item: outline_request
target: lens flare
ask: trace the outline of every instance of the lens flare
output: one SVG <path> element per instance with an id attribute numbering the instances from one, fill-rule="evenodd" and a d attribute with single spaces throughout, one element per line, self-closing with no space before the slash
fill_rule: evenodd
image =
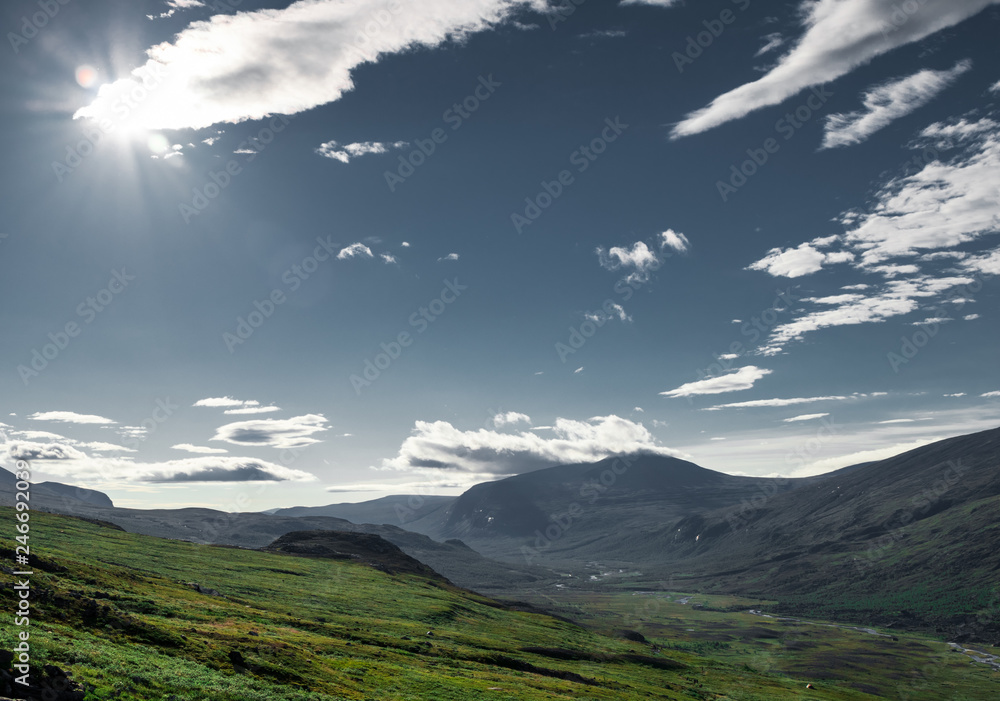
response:
<path id="1" fill-rule="evenodd" d="M 87 88 L 94 87 L 98 81 L 98 70 L 92 66 L 84 64 L 76 68 L 75 75 L 76 82 L 82 87 Z"/>

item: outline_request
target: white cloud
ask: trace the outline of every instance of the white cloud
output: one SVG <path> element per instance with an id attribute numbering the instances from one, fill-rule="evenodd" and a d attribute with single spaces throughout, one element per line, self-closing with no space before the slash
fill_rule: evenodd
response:
<path id="1" fill-rule="evenodd" d="M 992 391 L 981 394 L 980 396 L 986 398 L 996 397 L 1000 397 L 1000 391 Z"/>
<path id="2" fill-rule="evenodd" d="M 819 271 L 824 264 L 850 262 L 854 256 L 848 252 L 839 252 L 825 253 L 816 249 L 812 243 L 802 243 L 798 247 L 787 249 L 775 248 L 770 250 L 765 257 L 749 265 L 746 269 L 762 271 L 776 277 L 796 278 Z"/>
<path id="3" fill-rule="evenodd" d="M 996 93 L 1000 93 L 1000 81 L 997 82 L 990 86 L 989 91 L 989 92 Z"/>
<path id="4" fill-rule="evenodd" d="M 458 253 L 450 253 L 445 256 L 437 259 L 438 262 L 447 261 L 455 261 L 459 260 L 460 256 Z"/>
<path id="5" fill-rule="evenodd" d="M 192 406 L 197 407 L 241 407 L 249 404 L 256 405 L 258 402 L 253 401 L 247 402 L 226 396 L 227 397 L 219 397 L 207 398 L 196 401 Z"/>
<path id="6" fill-rule="evenodd" d="M 660 234 L 660 248 L 669 248 L 680 253 L 684 253 L 688 251 L 690 247 L 690 243 L 686 236 L 682 233 L 676 232 L 672 229 L 668 229 Z"/>
<path id="7" fill-rule="evenodd" d="M 850 398 L 846 396 L 819 396 L 817 397 L 809 397 L 789 398 L 783 399 L 777 398 L 761 400 L 755 400 L 717 405 L 710 408 L 707 410 L 718 410 L 728 408 L 750 408 L 783 407 L 825 401 L 838 401 Z"/>
<path id="8" fill-rule="evenodd" d="M 399 261 L 392 255 L 388 253 L 381 253 L 380 258 L 387 264 L 395 264 Z"/>
<path id="9" fill-rule="evenodd" d="M 759 50 L 755 53 L 754 57 L 759 57 L 773 50 L 781 47 L 786 42 L 780 33 L 776 32 L 763 36 L 764 42 L 765 42 Z"/>
<path id="10" fill-rule="evenodd" d="M 51 421 L 80 424 L 92 424 L 113 425 L 118 423 L 112 420 L 101 416 L 81 414 L 70 411 L 51 411 L 49 412 L 37 412 L 27 417 L 32 420 Z"/>
<path id="11" fill-rule="evenodd" d="M 411 435 L 403 443 L 397 456 L 383 461 L 382 468 L 407 471 L 420 471 L 436 473 L 443 470 L 450 476 L 453 471 L 495 475 L 514 474 L 561 464 L 594 462 L 610 456 L 640 453 L 680 456 L 678 452 L 657 444 L 655 439 L 642 424 L 611 415 L 580 421 L 558 418 L 552 428 L 555 437 L 543 438 L 529 431 L 517 433 L 503 433 L 481 429 L 474 431 L 463 431 L 444 421 L 416 423 Z"/>
<path id="12" fill-rule="evenodd" d="M 574 374 L 578 374 L 584 371 L 584 367 L 582 366 L 574 370 Z"/>
<path id="13" fill-rule="evenodd" d="M 960 392 L 958 393 L 953 393 L 942 395 L 945 397 L 961 397 L 966 396 L 966 392 Z"/>
<path id="14" fill-rule="evenodd" d="M 583 315 L 586 319 L 599 326 L 611 319 L 617 319 L 623 322 L 632 322 L 632 317 L 628 315 L 622 306 L 607 299 L 601 309 L 596 312 L 588 312 Z"/>
<path id="15" fill-rule="evenodd" d="M 951 70 L 937 70 L 925 69 L 906 77 L 886 82 L 867 91 L 862 97 L 863 110 L 847 113 L 832 114 L 826 117 L 822 149 L 853 145 L 863 141 L 892 122 L 916 110 L 929 102 L 971 68 L 971 60 L 958 62 Z"/>
<path id="16" fill-rule="evenodd" d="M 510 411 L 512 412 L 499 413 L 493 417 L 493 423 L 497 428 L 507 425 L 514 425 L 518 423 L 524 423 L 531 424 L 531 418 L 526 414 Z"/>
<path id="17" fill-rule="evenodd" d="M 608 270 L 631 269 L 632 271 L 625 279 L 631 282 L 645 282 L 649 277 L 649 273 L 659 267 L 660 261 L 654 252 L 643 242 L 639 241 L 633 244 L 631 248 L 619 247 L 613 247 L 606 251 L 603 247 L 598 247 L 595 251 L 598 256 L 600 265 Z"/>
<path id="18" fill-rule="evenodd" d="M 935 325 L 955 320 L 948 317 L 931 317 L 921 321 L 917 321 L 911 322 L 911 325 L 918 326 L 931 325 Z"/>
<path id="19" fill-rule="evenodd" d="M 660 392 L 661 396 L 676 397 L 687 397 L 701 395 L 708 395 L 751 389 L 758 380 L 772 373 L 772 370 L 760 368 L 755 366 L 746 366 L 722 375 L 685 384 L 673 390 Z"/>
<path id="20" fill-rule="evenodd" d="M 59 434 L 46 431 L 26 430 L 20 431 L 13 431 L 14 435 L 25 440 L 33 441 L 42 440 L 51 440 L 72 442 L 71 440 Z M 0 423 L 0 427 L 12 428 L 4 424 Z"/>
<path id="21" fill-rule="evenodd" d="M 831 415 L 828 413 L 815 413 L 813 414 L 807 414 L 799 415 L 794 417 L 783 419 L 783 422 L 789 423 L 793 422 L 797 422 L 813 420 L 825 417 Z"/>
<path id="22" fill-rule="evenodd" d="M 401 247 L 410 247 L 411 245 L 409 242 L 405 241 L 404 241 L 400 243 Z"/>
<path id="23" fill-rule="evenodd" d="M 522 9 L 546 10 L 544 0 L 432 0 L 386 4 L 364 0 L 300 0 L 284 8 L 214 15 L 210 21 L 194 22 L 168 42 L 161 43 L 147 50 L 149 60 L 129 77 L 101 87 L 95 100 L 75 113 L 74 118 L 101 118 L 113 114 L 115 100 L 141 87 L 143 74 L 161 76 L 130 116 L 136 125 L 149 129 L 203 128 L 217 123 L 261 119 L 276 114 L 295 114 L 336 100 L 354 87 L 351 72 L 361 64 L 419 48 L 432 48 L 450 40 L 458 41 L 501 23 Z M 388 21 L 378 19 L 388 13 Z"/>
<path id="24" fill-rule="evenodd" d="M 1000 0 L 924 0 L 913 14 L 905 14 L 894 0 L 805 0 L 799 5 L 804 32 L 794 47 L 763 77 L 718 96 L 709 105 L 686 116 L 672 131 L 672 138 L 698 134 L 762 108 L 779 104 L 805 89 L 833 81 L 878 56 L 898 47 L 914 42 L 967 19 Z M 901 19 L 896 19 L 894 13 L 901 14 Z"/>
<path id="25" fill-rule="evenodd" d="M 4 454 L 9 461 L 24 460 L 31 461 L 52 460 L 66 460 L 82 458 L 87 458 L 86 454 L 75 448 L 64 443 L 41 443 L 29 441 L 8 441 L 0 445 L 0 454 Z"/>
<path id="26" fill-rule="evenodd" d="M 86 442 L 75 442 L 75 445 L 95 451 L 100 452 L 137 452 L 136 450 L 115 444 L 99 441 L 88 441 Z"/>
<path id="27" fill-rule="evenodd" d="M 981 316 L 977 313 L 973 313 L 975 314 L 971 314 L 963 316 L 963 320 L 969 321 L 979 319 L 980 317 Z"/>
<path id="28" fill-rule="evenodd" d="M 298 448 L 321 442 L 310 436 L 328 430 L 325 417 L 317 414 L 308 414 L 286 419 L 258 419 L 232 423 L 220 426 L 211 440 L 222 440 L 236 445 L 251 446 L 268 446 L 283 449 Z"/>
<path id="29" fill-rule="evenodd" d="M 782 351 L 787 343 L 800 340 L 808 333 L 828 328 L 869 323 L 881 323 L 891 318 L 907 314 L 920 308 L 917 299 L 933 297 L 948 289 L 974 282 L 970 277 L 950 277 L 936 278 L 924 276 L 919 278 L 889 281 L 882 289 L 868 297 L 845 303 L 835 308 L 809 312 L 800 317 L 774 328 L 766 343 L 759 351 L 764 356 L 774 355 Z"/>
<path id="30" fill-rule="evenodd" d="M 338 253 L 337 258 L 339 260 L 343 260 L 355 257 L 356 256 L 365 256 L 370 258 L 374 257 L 370 248 L 359 242 L 350 245 L 344 248 Z"/>
<path id="31" fill-rule="evenodd" d="M 948 248 L 972 241 L 997 230 L 997 218 L 1000 211 L 1000 196 L 996 184 L 1000 179 L 1000 133 L 994 125 L 980 132 L 979 138 L 963 153 L 947 163 L 932 161 L 915 174 L 892 180 L 876 194 L 874 205 L 869 213 L 845 212 L 840 219 L 854 227 L 844 236 L 847 244 L 861 253 L 861 266 L 872 267 L 894 257 L 915 255 L 918 251 Z"/>
<path id="32" fill-rule="evenodd" d="M 886 425 L 908 423 L 912 423 L 916 420 L 912 419 L 907 419 L 899 419 L 885 420 L 876 422 L 881 425 Z"/>
<path id="33" fill-rule="evenodd" d="M 172 449 L 181 450 L 192 453 L 201 454 L 224 454 L 228 452 L 226 449 L 201 446 L 186 443 L 182 443 L 171 446 Z"/>
<path id="34" fill-rule="evenodd" d="M 246 406 L 239 408 L 227 409 L 222 413 L 229 415 L 240 415 L 249 414 L 270 413 L 280 411 L 280 407 L 275 406 Z"/>
<path id="35" fill-rule="evenodd" d="M 340 161 L 346 164 L 353 158 L 371 154 L 385 154 L 391 150 L 403 148 L 409 145 L 406 141 L 389 142 L 360 142 L 345 144 L 339 144 L 335 141 L 330 141 L 322 144 L 314 150 L 318 155 Z"/>

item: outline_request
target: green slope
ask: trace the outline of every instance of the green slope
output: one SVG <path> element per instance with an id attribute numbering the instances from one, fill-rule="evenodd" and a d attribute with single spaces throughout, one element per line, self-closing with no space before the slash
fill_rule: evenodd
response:
<path id="1" fill-rule="evenodd" d="M 37 679 L 43 664 L 58 666 L 89 689 L 86 699 L 280 700 L 319 699 L 709 699 L 862 699 L 870 696 L 833 686 L 802 694 L 806 682 L 756 672 L 682 651 L 655 652 L 647 645 L 599 635 L 571 623 L 535 613 L 509 610 L 484 597 L 418 575 L 392 575 L 352 561 L 316 559 L 167 540 L 128 533 L 70 517 L 32 512 L 33 589 L 32 658 Z M 18 628 L 7 623 L 0 630 L 0 649 L 11 650 Z M 15 599 L 11 583 L 4 586 L 0 605 L 11 612 Z M 14 542 L 8 537 L 0 539 L 4 557 L 9 559 Z M 15 523 L 13 509 L 2 508 L 0 522 Z"/>

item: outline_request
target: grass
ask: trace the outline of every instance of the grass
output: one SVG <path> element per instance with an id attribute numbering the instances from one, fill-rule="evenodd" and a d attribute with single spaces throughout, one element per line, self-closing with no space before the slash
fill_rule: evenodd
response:
<path id="1" fill-rule="evenodd" d="M 543 615 L 509 610 L 484 597 L 415 575 L 391 575 L 350 561 L 313 559 L 139 536 L 66 516 L 31 512 L 31 541 L 33 554 L 31 643 L 33 665 L 56 664 L 86 686 L 88 701 L 153 699 L 210 701 L 349 699 L 462 701 L 468 699 L 737 699 L 748 701 L 779 699 L 864 699 L 870 695 L 835 681 L 804 694 L 806 679 L 765 664 L 749 665 L 727 657 L 728 650 L 682 645 L 697 640 L 678 635 L 674 646 L 658 650 Z M 0 508 L 0 522 L 10 524 L 10 537 L 0 538 L 6 558 L 13 548 L 13 509 Z M 0 628 L 0 648 L 11 650 L 18 628 L 9 624 Z M 16 598 L 8 585 L 0 590 L 0 604 L 9 612 Z M 192 585 L 219 591 L 221 597 L 199 592 Z"/>

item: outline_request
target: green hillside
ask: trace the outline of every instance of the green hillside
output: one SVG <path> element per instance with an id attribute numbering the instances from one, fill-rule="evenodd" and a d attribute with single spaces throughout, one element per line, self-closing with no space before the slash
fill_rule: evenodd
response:
<path id="1" fill-rule="evenodd" d="M 826 683 L 806 693 L 804 681 L 715 660 L 682 650 L 656 651 L 646 644 L 603 636 L 571 623 L 536 613 L 511 610 L 483 597 L 419 575 L 387 573 L 353 561 L 306 558 L 146 537 L 74 518 L 34 512 L 31 520 L 33 612 L 31 631 L 33 678 L 42 680 L 42 664 L 65 671 L 86 688 L 86 699 L 260 700 L 353 699 L 690 699 L 864 699 L 867 694 Z M 18 628 L 5 624 L 0 631 L 0 649 L 12 650 Z M 4 611 L 13 611 L 14 591 L 10 582 L 2 590 Z M 7 564 L 13 548 L 13 527 L 0 544 Z M 9 525 L 15 523 L 12 509 L 2 508 L 0 516 Z"/>

